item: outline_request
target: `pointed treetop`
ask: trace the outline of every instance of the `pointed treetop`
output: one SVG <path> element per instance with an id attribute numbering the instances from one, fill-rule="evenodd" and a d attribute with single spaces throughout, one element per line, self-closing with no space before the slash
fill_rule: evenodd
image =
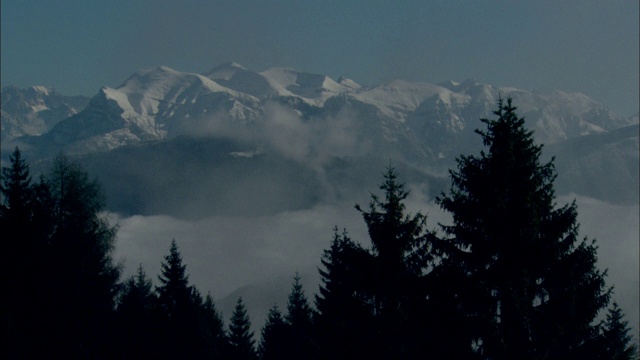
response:
<path id="1" fill-rule="evenodd" d="M 311 318 L 312 312 L 310 307 L 302 285 L 300 281 L 301 279 L 298 272 L 296 271 L 292 288 L 291 293 L 289 294 L 287 307 L 288 313 L 285 320 L 295 329 L 298 328 L 307 328 L 311 323 Z"/>
<path id="2" fill-rule="evenodd" d="M 3 205 L 9 208 L 17 211 L 26 205 L 31 178 L 29 174 L 29 167 L 25 160 L 22 157 L 21 152 L 17 146 L 14 151 L 10 156 L 11 166 L 2 168 L 2 184 L 0 184 L 1 192 L 3 196 Z"/>
<path id="3" fill-rule="evenodd" d="M 229 336 L 228 338 L 232 357 L 235 359 L 256 359 L 257 355 L 255 349 L 255 341 L 251 329 L 251 324 L 244 303 L 243 305 L 242 297 L 239 297 L 230 320 L 229 331 Z"/>

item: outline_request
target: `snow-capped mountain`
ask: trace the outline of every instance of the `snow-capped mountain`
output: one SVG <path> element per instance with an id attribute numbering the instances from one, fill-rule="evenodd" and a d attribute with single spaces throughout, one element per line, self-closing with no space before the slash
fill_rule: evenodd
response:
<path id="1" fill-rule="evenodd" d="M 203 74 L 180 72 L 163 66 L 138 71 L 117 88 L 103 87 L 82 110 L 62 101 L 59 108 L 68 110 L 69 117 L 31 132 L 4 131 L 5 127 L 28 129 L 34 116 L 54 107 L 47 105 L 44 94 L 53 90 L 34 88 L 22 92 L 40 94 L 22 105 L 11 105 L 17 89 L 3 90 L 3 149 L 14 143 L 21 145 L 28 159 L 48 159 L 63 151 L 70 155 L 84 155 L 88 166 L 104 180 L 107 192 L 130 195 L 115 197 L 121 202 L 116 208 L 147 212 L 175 211 L 174 200 L 157 199 L 157 194 L 200 187 L 195 183 L 188 186 L 160 180 L 155 174 L 169 169 L 178 172 L 190 169 L 189 183 L 202 179 L 236 177 L 235 183 L 250 184 L 255 191 L 279 193 L 295 207 L 306 206 L 330 193 L 348 194 L 353 190 L 375 187 L 375 183 L 363 183 L 364 179 L 377 179 L 379 171 L 391 162 L 416 182 L 429 181 L 433 193 L 442 189 L 447 169 L 455 166 L 454 158 L 460 154 L 477 153 L 483 144 L 473 130 L 484 127 L 479 118 L 492 118 L 498 97 L 511 97 L 539 142 L 552 145 L 553 155 L 558 155 L 569 176 L 561 174 L 559 187 L 566 191 L 577 191 L 570 184 L 584 184 L 584 179 L 603 176 L 618 176 L 626 186 L 614 196 L 582 185 L 588 195 L 600 194 L 610 200 L 637 199 L 637 172 L 633 166 L 637 149 L 637 125 L 616 131 L 637 123 L 637 119 L 624 119 L 584 94 L 560 92 L 542 93 L 486 84 L 473 80 L 432 84 L 398 80 L 375 86 L 363 86 L 343 76 L 336 81 L 327 76 L 280 68 L 256 72 L 231 62 L 218 66 Z M 239 213 L 248 210 L 234 202 L 224 205 L 220 200 L 227 193 L 237 192 L 236 185 L 223 186 L 224 180 L 205 190 L 209 195 L 183 193 L 178 198 L 210 210 L 211 197 L 223 208 Z M 588 151 L 576 152 L 561 144 L 576 139 L 595 145 Z M 613 163 L 618 164 L 612 173 L 602 170 Z M 292 197 L 287 196 L 294 187 L 300 192 Z M 614 156 L 610 160 L 593 153 Z M 252 193 L 241 190 L 239 197 Z M 159 207 L 148 202 L 163 203 Z M 310 178 L 314 185 L 309 191 Z"/>
<path id="2" fill-rule="evenodd" d="M 1 131 L 3 143 L 17 137 L 28 135 L 37 136 L 47 132 L 59 122 L 83 110 L 89 102 L 89 98 L 82 96 L 64 96 L 52 87 L 36 86 L 25 89 L 10 86 L 2 89 L 1 96 Z"/>
<path id="3" fill-rule="evenodd" d="M 627 125 L 629 121 L 616 115 L 604 106 L 582 94 L 557 92 L 545 94 L 511 88 L 497 87 L 470 80 L 460 83 L 449 82 L 438 85 L 403 81 L 395 81 L 377 86 L 364 87 L 344 77 L 336 81 L 325 75 L 311 74 L 284 68 L 275 68 L 260 72 L 251 71 L 235 63 L 227 63 L 216 67 L 203 75 L 175 71 L 164 66 L 138 71 L 116 89 L 103 87 L 84 110 L 67 118 L 42 135 L 48 129 L 42 126 L 39 132 L 7 132 L 8 141 L 23 134 L 33 136 L 22 140 L 48 151 L 61 150 L 71 153 L 82 153 L 108 150 L 135 143 L 176 137 L 180 135 L 225 130 L 230 123 L 250 124 L 276 120 L 284 108 L 290 112 L 288 116 L 304 122 L 319 121 L 347 115 L 357 120 L 350 125 L 366 129 L 380 147 L 390 150 L 387 145 L 393 143 L 393 148 L 401 147 L 405 153 L 432 158 L 452 157 L 450 152 L 460 144 L 468 143 L 468 138 L 479 125 L 478 117 L 490 116 L 498 97 L 511 96 L 541 142 L 552 143 L 578 136 L 599 133 Z M 12 114 L 3 112 L 3 124 L 11 122 Z"/>

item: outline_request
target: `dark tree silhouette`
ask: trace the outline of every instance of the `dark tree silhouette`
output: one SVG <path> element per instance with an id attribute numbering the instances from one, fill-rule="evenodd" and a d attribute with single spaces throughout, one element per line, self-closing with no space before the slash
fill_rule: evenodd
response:
<path id="1" fill-rule="evenodd" d="M 18 219 L 21 217 L 26 217 L 31 199 L 31 193 L 30 188 L 31 178 L 29 172 L 29 166 L 23 158 L 20 150 L 16 147 L 14 151 L 10 156 L 11 167 L 2 168 L 2 183 L 1 187 L 2 199 L 2 216 L 8 220 L 14 217 Z"/>
<path id="2" fill-rule="evenodd" d="M 5 348 L 14 357 L 38 358 L 43 357 L 86 358 L 102 358 L 114 355 L 113 314 L 120 270 L 111 259 L 116 230 L 103 215 L 104 197 L 97 182 L 88 180 L 88 175 L 79 164 L 61 156 L 54 160 L 50 175 L 46 178 L 41 176 L 39 183 L 31 185 L 27 163 L 21 158 L 20 150 L 16 149 L 11 158 L 12 167 L 3 169 L 3 204 L 1 214 L 2 229 L 8 263 L 15 276 L 4 277 L 7 269 L 3 268 L 2 279 L 17 280 L 12 284 L 4 284 L 8 294 L 20 294 L 16 297 L 3 296 L 8 303 L 3 307 L 12 313 L 6 323 L 8 327 L 16 326 L 10 333 L 14 337 Z"/>
<path id="3" fill-rule="evenodd" d="M 442 227 L 448 237 L 437 246 L 443 257 L 441 270 L 448 272 L 449 308 L 463 314 L 466 326 L 458 329 L 460 337 L 474 340 L 466 347 L 482 358 L 493 359 L 576 358 L 597 333 L 591 324 L 598 312 L 606 306 L 610 293 L 604 286 L 604 274 L 596 269 L 596 246 L 591 242 L 578 240 L 575 203 L 560 207 L 556 206 L 553 184 L 556 175 L 552 162 L 541 164 L 540 159 L 542 147 L 534 144 L 533 133 L 524 127 L 524 119 L 517 117 L 511 99 L 498 100 L 497 120 L 481 119 L 487 126 L 487 132 L 477 130 L 489 152 L 474 156 L 458 157 L 458 171 L 450 171 L 452 184 L 449 194 L 437 197 L 437 204 L 453 215 L 453 225 Z M 451 311 L 452 318 L 461 318 Z"/>
<path id="4" fill-rule="evenodd" d="M 259 347 L 259 355 L 262 360 L 279 360 L 288 359 L 290 342 L 290 328 L 289 328 L 276 304 L 269 311 L 267 319 L 261 331 L 261 341 Z"/>
<path id="5" fill-rule="evenodd" d="M 371 263 L 371 254 L 351 239 L 345 231 L 340 234 L 335 227 L 330 249 L 325 250 L 321 260 L 323 268 L 319 269 L 322 283 L 315 299 L 317 312 L 314 321 L 316 334 L 320 348 L 319 353 L 322 358 L 337 359 L 369 358 L 379 355 L 375 353 L 373 343 L 376 339 L 376 331 L 374 325 L 373 307 L 369 291 L 367 270 Z"/>
<path id="6" fill-rule="evenodd" d="M 253 360 L 257 359 L 257 354 L 255 348 L 255 341 L 253 337 L 253 333 L 250 328 L 251 324 L 241 297 L 240 297 L 237 302 L 230 320 L 228 339 L 230 350 L 229 354 L 232 359 L 243 360 Z"/>
<path id="7" fill-rule="evenodd" d="M 150 314 L 155 302 L 155 297 L 153 293 L 152 282 L 147 276 L 141 264 L 140 263 L 136 275 L 131 277 L 126 281 L 122 290 L 118 307 L 118 312 L 123 313 L 129 313 L 142 316 Z"/>
<path id="8" fill-rule="evenodd" d="M 182 257 L 178 249 L 175 239 L 173 239 L 170 246 L 170 253 L 164 259 L 161 265 L 161 270 L 162 274 L 158 276 L 161 285 L 156 290 L 158 294 L 158 302 L 160 309 L 169 317 L 178 317 L 190 308 L 192 291 L 188 281 L 188 276 L 186 273 L 186 265 L 183 264 Z"/>
<path id="9" fill-rule="evenodd" d="M 2 168 L 2 180 L 0 187 L 2 198 L 0 205 L 0 222 L 2 249 L 0 260 L 0 285 L 4 291 L 1 302 L 2 342 L 2 356 L 8 358 L 13 358 L 29 354 L 30 345 L 27 339 L 36 335 L 28 323 L 33 323 L 36 319 L 30 316 L 34 309 L 33 299 L 36 295 L 32 290 L 39 270 L 28 268 L 31 261 L 41 261 L 38 256 L 39 250 L 35 248 L 37 241 L 33 236 L 34 227 L 30 205 L 32 200 L 31 178 L 29 174 L 29 166 L 22 157 L 20 150 L 16 147 L 14 152 L 10 156 L 11 166 Z"/>
<path id="10" fill-rule="evenodd" d="M 207 294 L 203 303 L 200 316 L 201 322 L 200 336 L 203 347 L 202 358 L 213 359 L 223 359 L 227 350 L 227 345 L 223 319 L 217 310 L 214 302 L 210 294 Z"/>
<path id="11" fill-rule="evenodd" d="M 158 277 L 160 284 L 156 289 L 158 298 L 157 315 L 160 326 L 161 352 L 164 358 L 182 358 L 186 357 L 193 358 L 200 356 L 202 349 L 202 344 L 198 335 L 198 318 L 203 302 L 198 290 L 188 284 L 188 276 L 175 240 L 174 238 L 171 243 L 169 255 L 165 256 L 164 260 L 161 265 L 161 273 Z"/>
<path id="12" fill-rule="evenodd" d="M 376 343 L 381 346 L 377 352 L 388 359 L 422 357 L 426 326 L 415 321 L 424 317 L 426 292 L 422 284 L 422 278 L 433 261 L 428 239 L 431 234 L 426 228 L 426 216 L 420 213 L 413 215 L 407 214 L 404 202 L 409 194 L 402 183 L 398 182 L 398 173 L 390 166 L 384 176 L 384 181 L 379 188 L 385 193 L 382 200 L 372 193 L 368 211 L 363 210 L 357 204 L 355 208 L 361 212 L 367 226 L 372 245 L 372 265 L 369 269 L 370 288 L 378 330 L 382 341 Z"/>
<path id="13" fill-rule="evenodd" d="M 602 353 L 601 359 L 620 360 L 630 360 L 638 358 L 638 348 L 633 342 L 632 336 L 629 333 L 630 329 L 627 322 L 624 318 L 622 311 L 615 301 L 609 310 L 604 325 L 600 350 Z"/>
<path id="14" fill-rule="evenodd" d="M 154 322 L 153 313 L 156 303 L 156 299 L 153 289 L 151 280 L 147 277 L 142 265 L 139 265 L 136 275 L 129 278 L 123 285 L 117 309 L 118 320 L 119 324 L 117 331 L 120 335 L 120 344 L 121 348 L 119 358 L 134 359 L 147 358 L 154 355 L 155 343 L 157 340 L 156 327 Z"/>
<path id="15" fill-rule="evenodd" d="M 49 285 L 44 294 L 48 299 L 47 304 L 50 308 L 50 325 L 54 328 L 48 329 L 51 343 L 61 356 L 68 358 L 81 357 L 89 357 L 100 358 L 109 356 L 114 348 L 113 334 L 115 301 L 119 285 L 120 267 L 112 262 L 112 254 L 117 228 L 109 224 L 104 214 L 104 196 L 97 181 L 90 181 L 88 174 L 80 164 L 60 155 L 55 159 L 48 181 L 53 207 L 52 226 L 53 230 L 47 252 L 49 256 L 47 278 Z"/>
<path id="16" fill-rule="evenodd" d="M 289 340 L 288 359 L 299 359 L 303 358 L 310 359 L 315 352 L 312 334 L 312 310 L 309 304 L 302 285 L 300 281 L 301 279 L 296 271 L 291 291 L 288 297 L 287 309 L 288 311 L 285 320 L 288 325 L 290 333 Z"/>

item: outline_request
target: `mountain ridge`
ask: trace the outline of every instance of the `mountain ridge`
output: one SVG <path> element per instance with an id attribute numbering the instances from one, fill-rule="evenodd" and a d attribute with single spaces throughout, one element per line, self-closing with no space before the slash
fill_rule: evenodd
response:
<path id="1" fill-rule="evenodd" d="M 145 143 L 154 149 L 174 149 L 188 158 L 190 138 L 209 138 L 213 144 L 204 146 L 209 151 L 226 151 L 225 156 L 235 159 L 212 164 L 199 160 L 186 166 L 235 167 L 243 159 L 270 159 L 279 163 L 297 164 L 321 178 L 336 175 L 336 164 L 348 163 L 366 173 L 372 171 L 355 165 L 364 162 L 370 167 L 393 163 L 413 169 L 431 182 L 437 177 L 444 178 L 459 154 L 476 153 L 483 145 L 473 130 L 483 127 L 480 118 L 491 118 L 497 99 L 511 97 L 539 143 L 551 145 L 611 132 L 636 123 L 639 119 L 625 119 L 584 94 L 559 91 L 544 93 L 490 85 L 471 79 L 460 82 L 451 81 L 435 84 L 397 80 L 373 86 L 362 86 L 344 77 L 336 81 L 325 75 L 308 73 L 288 68 L 272 68 L 258 73 L 233 62 L 226 62 L 202 74 L 177 71 L 163 65 L 137 71 L 115 88 L 103 87 L 84 107 L 37 133 L 12 136 L 3 132 L 4 157 L 14 145 L 22 146 L 27 158 L 38 160 L 50 158 L 60 153 L 87 158 L 100 158 L 107 163 L 121 157 L 114 151 L 135 146 L 132 150 L 125 150 L 129 157 L 143 159 Z M 573 173 L 562 181 L 579 183 L 587 194 L 600 194 L 606 199 L 637 199 L 637 191 L 629 190 L 613 197 L 583 184 L 597 172 L 601 177 L 608 162 L 619 164 L 614 170 L 631 190 L 638 177 L 633 175 L 633 142 L 620 137 L 618 146 L 595 141 L 596 150 L 614 157 L 608 161 L 603 155 L 593 156 L 573 152 L 566 146 L 553 146 L 563 159 L 560 164 Z M 5 106 L 5 93 L 3 89 L 3 128 L 7 119 L 21 119 L 18 112 L 6 113 L 13 108 L 31 108 L 30 117 L 37 117 L 37 99 L 54 92 L 43 88 L 33 88 L 22 104 Z M 95 170 L 107 178 L 118 181 L 97 166 Z M 221 170 L 212 168 L 199 174 L 219 174 Z M 342 169 L 338 172 L 344 181 L 352 182 Z M 353 182 L 353 190 L 366 184 Z M 231 145 L 222 148 L 214 144 L 221 142 Z M 327 188 L 339 188 L 336 184 L 323 184 Z M 166 187 L 158 185 L 157 191 L 167 191 Z M 571 186 L 560 186 L 565 191 L 571 191 Z M 145 175 L 133 169 L 131 174 Z M 131 165 L 143 169 L 145 164 Z"/>
<path id="2" fill-rule="evenodd" d="M 375 86 L 363 87 L 350 80 L 335 81 L 326 75 L 308 73 L 286 68 L 273 68 L 260 72 L 251 71 L 233 61 L 215 67 L 203 74 L 180 72 L 164 66 L 139 70 L 114 89 L 103 87 L 86 107 L 99 107 L 101 103 L 97 98 L 102 97 L 115 101 L 122 111 L 118 116 L 124 119 L 131 136 L 121 136 L 105 133 L 104 128 L 99 126 L 94 133 L 96 143 L 107 143 L 103 147 L 107 150 L 133 142 L 174 137 L 180 134 L 180 127 L 188 118 L 223 115 L 237 121 L 252 121 L 264 117 L 263 108 L 265 102 L 276 100 L 304 113 L 310 108 L 323 109 L 328 99 L 340 97 L 374 106 L 387 122 L 413 123 L 418 131 L 442 126 L 448 132 L 463 132 L 469 122 L 489 115 L 498 96 L 510 96 L 527 118 L 533 118 L 536 133 L 541 142 L 550 143 L 578 136 L 610 130 L 629 124 L 629 120 L 617 115 L 604 106 L 582 94 L 557 91 L 549 94 L 541 94 L 513 88 L 491 86 L 471 79 L 458 83 L 451 81 L 439 84 L 433 84 L 396 80 Z M 39 136 L 49 131 L 58 131 L 53 127 L 39 133 L 3 134 L 5 142 L 24 136 Z M 69 116 L 90 116 L 96 109 L 82 109 L 87 113 L 78 112 Z M 93 151 L 102 146 L 89 146 L 86 150 Z M 3 112 L 3 125 L 9 116 Z M 113 144 L 108 144 L 108 137 L 114 138 Z M 63 141 L 64 136 L 60 134 L 56 137 Z"/>

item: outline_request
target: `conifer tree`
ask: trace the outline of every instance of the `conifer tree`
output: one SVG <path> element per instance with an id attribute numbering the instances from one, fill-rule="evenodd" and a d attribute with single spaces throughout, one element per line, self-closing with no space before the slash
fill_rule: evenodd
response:
<path id="1" fill-rule="evenodd" d="M 153 291 L 151 279 L 148 278 L 141 264 L 140 263 L 136 275 L 130 277 L 123 285 L 117 310 L 119 325 L 118 331 L 121 335 L 121 358 L 136 359 L 148 357 L 152 356 L 155 345 L 154 342 L 156 338 L 153 314 L 156 299 Z"/>
<path id="2" fill-rule="evenodd" d="M 49 262 L 48 281 L 50 285 L 45 292 L 50 308 L 50 323 L 53 328 L 48 330 L 51 335 L 49 339 L 63 357 L 98 357 L 107 356 L 113 349 L 113 317 L 120 273 L 120 267 L 113 263 L 112 257 L 117 227 L 110 225 L 103 212 L 105 204 L 104 196 L 97 181 L 90 181 L 88 174 L 80 164 L 60 155 L 54 162 L 47 180 L 53 206 L 52 223 L 52 233 L 48 250 Z"/>
<path id="3" fill-rule="evenodd" d="M 188 281 L 188 276 L 186 273 L 186 265 L 183 264 L 182 257 L 178 249 L 175 239 L 173 239 L 170 246 L 170 251 L 169 255 L 165 256 L 161 266 L 161 273 L 158 277 L 161 285 L 156 290 L 158 294 L 158 301 L 160 309 L 169 317 L 174 317 L 179 316 L 181 312 L 185 312 L 190 306 L 191 298 L 191 288 Z"/>
<path id="4" fill-rule="evenodd" d="M 286 323 L 277 305 L 274 305 L 269 311 L 267 319 L 261 331 L 261 341 L 259 347 L 259 355 L 262 360 L 280 360 L 287 359 L 289 355 L 290 337 L 290 329 Z"/>
<path id="5" fill-rule="evenodd" d="M 314 325 L 320 348 L 319 353 L 323 358 L 340 359 L 369 358 L 377 356 L 372 346 L 375 341 L 376 332 L 374 326 L 373 308 L 369 288 L 366 284 L 368 275 L 366 269 L 370 268 L 371 260 L 371 254 L 350 238 L 346 231 L 339 233 L 336 226 L 330 248 L 324 251 L 321 260 L 323 268 L 319 269 L 322 284 L 315 298 L 316 310 Z"/>
<path id="6" fill-rule="evenodd" d="M 534 144 L 533 133 L 524 127 L 524 119 L 518 118 L 511 100 L 498 100 L 497 120 L 481 119 L 487 126 L 487 132 L 477 130 L 489 152 L 482 151 L 479 156 L 462 156 L 458 158 L 458 170 L 450 172 L 452 184 L 449 194 L 437 197 L 437 204 L 453 215 L 453 225 L 442 227 L 448 237 L 435 246 L 442 256 L 440 269 L 450 280 L 447 285 L 449 308 L 457 310 L 466 325 L 459 329 L 461 336 L 473 340 L 466 347 L 481 358 L 494 359 L 575 358 L 581 354 L 597 332 L 592 323 L 598 312 L 606 306 L 610 293 L 604 286 L 604 273 L 596 269 L 596 246 L 585 239 L 579 241 L 575 203 L 557 207 L 553 187 L 555 171 L 552 161 L 543 165 L 540 160 L 542 146 Z"/>
<path id="7" fill-rule="evenodd" d="M 229 349 L 229 354 L 232 359 L 241 360 L 253 360 L 257 359 L 257 354 L 255 348 L 255 342 L 251 328 L 251 324 L 241 297 L 240 297 L 237 302 L 231 317 L 230 322 L 228 335 Z"/>
<path id="8" fill-rule="evenodd" d="M 26 163 L 17 148 L 12 157 L 12 167 L 3 170 L 2 236 L 8 243 L 20 247 L 6 253 L 17 266 L 12 269 L 21 274 L 20 306 L 29 310 L 25 313 L 17 308 L 11 309 L 13 316 L 29 315 L 19 321 L 26 327 L 11 332 L 19 337 L 26 336 L 29 345 L 19 350 L 21 357 L 97 357 L 109 356 L 113 348 L 113 314 L 120 270 L 113 262 L 111 256 L 116 230 L 103 215 L 104 197 L 97 182 L 88 180 L 88 175 L 79 164 L 61 156 L 54 161 L 51 172 L 47 178 L 41 176 L 39 184 L 31 185 Z"/>
<path id="9" fill-rule="evenodd" d="M 300 281 L 301 279 L 298 272 L 296 272 L 291 292 L 288 297 L 287 309 L 288 311 L 286 318 L 287 323 L 291 325 L 295 330 L 306 331 L 311 327 L 311 319 L 312 311 L 310 307 L 302 285 Z"/>
<path id="10" fill-rule="evenodd" d="M 630 329 L 627 322 L 624 318 L 622 311 L 615 301 L 609 310 L 605 322 L 602 337 L 601 348 L 602 354 L 601 359 L 620 360 L 630 360 L 638 358 L 638 348 L 633 342 L 632 336 L 629 333 Z"/>
<path id="11" fill-rule="evenodd" d="M 30 267 L 31 261 L 41 260 L 37 255 L 39 250 L 35 248 L 36 241 L 33 237 L 34 226 L 30 206 L 32 198 L 31 178 L 29 174 L 29 166 L 23 158 L 17 146 L 10 156 L 10 166 L 2 168 L 2 180 L 0 184 L 0 192 L 2 199 L 0 206 L 0 234 L 3 250 L 0 257 L 0 285 L 4 291 L 1 302 L 2 344 L 2 356 L 7 357 L 16 357 L 23 356 L 29 352 L 29 338 L 34 337 L 27 324 L 36 321 L 30 315 L 34 310 L 31 302 L 36 295 L 33 291 L 34 281 L 39 274 L 37 270 Z M 36 267 L 41 263 L 35 263 Z"/>
<path id="12" fill-rule="evenodd" d="M 154 296 L 152 286 L 152 281 L 147 277 L 142 264 L 140 264 L 135 275 L 130 277 L 125 283 L 123 288 L 118 307 L 118 311 L 122 313 L 130 313 L 138 315 L 142 315 L 149 314 L 154 304 L 155 297 Z"/>
<path id="13" fill-rule="evenodd" d="M 200 318 L 202 321 L 200 333 L 204 346 L 203 351 L 203 358 L 214 359 L 220 359 L 224 357 L 227 346 L 223 320 L 216 308 L 213 299 L 209 293 L 208 293 L 202 306 L 201 314 Z"/>
<path id="14" fill-rule="evenodd" d="M 25 266 L 29 263 L 28 259 L 34 255 L 35 240 L 33 236 L 32 210 L 33 194 L 28 164 L 22 157 L 20 150 L 16 147 L 10 158 L 11 166 L 2 168 L 2 181 L 0 185 L 0 193 L 2 197 L 2 203 L 0 203 L 0 220 L 2 235 L 3 254 L 0 266 L 0 277 L 3 282 L 3 288 L 13 289 L 26 283 L 31 283 L 30 279 L 22 278 L 28 270 Z"/>
<path id="15" fill-rule="evenodd" d="M 2 214 L 3 218 L 10 216 L 17 218 L 21 216 L 25 216 L 31 199 L 30 192 L 30 188 L 31 178 L 29 172 L 29 166 L 22 157 L 22 153 L 17 146 L 14 151 L 10 156 L 11 167 L 2 168 L 2 183 L 0 188 L 2 196 Z"/>
<path id="16" fill-rule="evenodd" d="M 426 216 L 420 213 L 413 215 L 407 214 L 404 202 L 409 194 L 403 183 L 398 182 L 398 173 L 390 166 L 384 175 L 384 181 L 380 186 L 385 198 L 381 199 L 372 193 L 368 212 L 356 205 L 356 209 L 361 212 L 367 226 L 372 245 L 372 263 L 367 277 L 372 280 L 369 285 L 374 305 L 374 313 L 381 342 L 376 343 L 381 347 L 378 351 L 388 358 L 413 358 L 414 349 L 423 348 L 426 326 L 416 321 L 424 317 L 425 306 L 424 301 L 426 294 L 422 285 L 422 278 L 431 263 L 431 256 L 428 238 L 431 234 L 426 228 Z"/>
<path id="17" fill-rule="evenodd" d="M 161 267 L 161 273 L 158 277 L 161 285 L 155 289 L 158 295 L 157 315 L 160 321 L 161 345 L 165 349 L 161 352 L 168 358 L 194 357 L 202 351 L 199 346 L 197 333 L 198 327 L 198 313 L 202 304 L 202 298 L 196 289 L 189 285 L 186 269 L 175 239 L 173 239 L 170 246 L 170 253 L 164 257 Z"/>
<path id="18" fill-rule="evenodd" d="M 298 272 L 296 272 L 291 292 L 288 297 L 287 308 L 288 312 L 285 319 L 291 333 L 289 337 L 290 342 L 289 347 L 289 358 L 293 359 L 310 358 L 313 351 L 314 353 L 312 335 L 312 310 L 308 303 Z"/>

